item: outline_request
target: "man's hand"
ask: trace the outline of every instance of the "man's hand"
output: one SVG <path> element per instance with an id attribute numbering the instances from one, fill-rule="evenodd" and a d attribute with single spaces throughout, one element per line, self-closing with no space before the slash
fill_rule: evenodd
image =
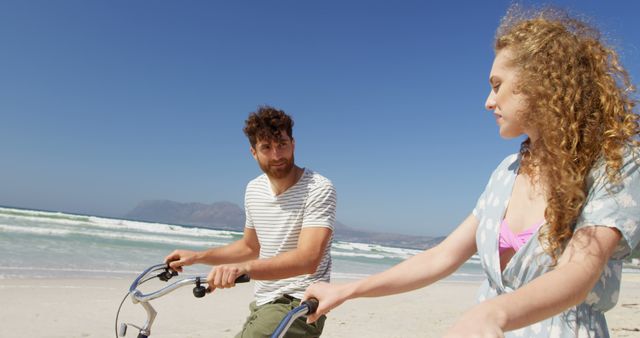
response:
<path id="1" fill-rule="evenodd" d="M 165 258 L 165 263 L 168 263 L 170 268 L 178 272 L 182 272 L 183 271 L 182 267 L 191 265 L 195 263 L 196 261 L 197 252 L 188 250 L 175 250 Z"/>
<path id="2" fill-rule="evenodd" d="M 228 264 L 226 265 L 221 265 L 213 267 L 209 274 L 207 278 L 209 286 L 209 290 L 212 291 L 218 288 L 230 288 L 235 286 L 235 280 L 240 276 L 244 274 L 248 274 L 248 270 L 245 264 Z"/>

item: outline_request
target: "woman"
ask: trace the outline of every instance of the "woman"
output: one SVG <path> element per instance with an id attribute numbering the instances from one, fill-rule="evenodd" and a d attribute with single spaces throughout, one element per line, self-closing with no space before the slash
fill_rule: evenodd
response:
<path id="1" fill-rule="evenodd" d="M 598 32 L 584 23 L 548 9 L 529 15 L 514 7 L 510 9 L 499 27 L 495 43 L 496 56 L 488 79 L 492 87 L 485 106 L 493 112 L 503 139 L 527 135 L 518 153 L 508 157 L 496 168 L 471 215 L 442 243 L 405 261 L 386 271 L 352 283 L 339 285 L 319 283 L 308 288 L 305 297 L 317 297 L 320 301 L 318 312 L 307 320 L 312 321 L 349 299 L 395 294 L 424 287 L 452 273 L 474 254 L 478 252 L 487 279 L 481 288 L 478 304 L 466 312 L 445 335 L 454 337 L 502 337 L 509 330 L 508 336 L 537 337 L 608 337 L 608 329 L 603 313 L 615 305 L 620 285 L 622 261 L 640 241 L 640 152 L 637 139 L 640 131 L 638 115 L 633 112 L 632 86 L 614 51 L 601 43 Z"/>

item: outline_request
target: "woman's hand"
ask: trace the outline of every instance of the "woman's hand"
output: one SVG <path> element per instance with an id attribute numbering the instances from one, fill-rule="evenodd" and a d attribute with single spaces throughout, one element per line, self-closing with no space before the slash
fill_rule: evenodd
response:
<path id="1" fill-rule="evenodd" d="M 315 313 L 308 316 L 307 319 L 307 323 L 312 323 L 328 312 L 341 304 L 348 299 L 347 288 L 349 284 L 337 285 L 339 284 L 331 284 L 324 282 L 318 282 L 308 287 L 305 292 L 304 299 L 314 298 L 318 299 L 319 303 L 318 307 Z"/>

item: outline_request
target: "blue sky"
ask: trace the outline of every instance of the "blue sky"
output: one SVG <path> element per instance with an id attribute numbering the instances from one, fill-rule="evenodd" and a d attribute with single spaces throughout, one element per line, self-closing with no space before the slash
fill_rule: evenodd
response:
<path id="1" fill-rule="evenodd" d="M 517 150 L 520 140 L 501 140 L 491 113 L 484 110 L 495 30 L 510 1 L 477 2 L 375 1 L 59 1 L 0 1 L 0 205 L 111 216 L 123 215 L 144 199 L 168 199 L 183 202 L 229 201 L 242 205 L 245 184 L 260 173 L 242 131 L 243 121 L 258 105 L 269 104 L 285 110 L 295 118 L 296 162 L 331 178 L 339 193 L 338 219 L 349 226 L 373 230 L 425 235 L 446 235 L 471 211 L 493 169 L 503 157 Z M 635 83 L 640 79 L 640 3 L 632 1 L 547 1 L 590 18 L 621 53 L 622 59 Z"/>

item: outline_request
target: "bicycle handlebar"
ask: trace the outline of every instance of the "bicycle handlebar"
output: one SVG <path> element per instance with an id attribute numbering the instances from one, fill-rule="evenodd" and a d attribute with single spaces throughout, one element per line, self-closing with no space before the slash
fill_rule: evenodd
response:
<path id="1" fill-rule="evenodd" d="M 310 298 L 300 304 L 300 305 L 289 312 L 287 314 L 280 323 L 275 330 L 271 336 L 271 338 L 282 338 L 285 334 L 294 321 L 298 318 L 306 315 L 315 313 L 317 309 L 319 304 L 318 300 L 314 298 Z"/>
<path id="2" fill-rule="evenodd" d="M 183 279 L 168 285 L 156 291 L 145 294 L 138 290 L 138 286 L 148 280 L 156 277 L 164 281 L 168 281 L 171 278 L 178 275 L 176 271 L 169 268 L 167 264 L 164 263 L 151 266 L 144 271 L 134 280 L 129 289 L 129 294 L 134 304 L 140 303 L 147 313 L 147 319 L 144 325 L 141 327 L 126 323 L 122 323 L 118 335 L 122 337 L 126 334 L 126 326 L 130 325 L 139 329 L 139 337 L 148 337 L 154 320 L 157 313 L 148 301 L 150 301 L 165 295 L 183 286 L 195 284 L 196 286 L 193 291 L 195 296 L 199 298 L 204 296 L 209 291 L 202 284 L 207 284 L 207 276 L 200 276 Z M 244 283 L 250 281 L 249 275 L 243 274 L 236 279 L 234 283 Z M 153 275 L 156 271 L 164 271 L 156 275 Z"/>
<path id="3" fill-rule="evenodd" d="M 147 318 L 145 324 L 141 327 L 128 323 L 121 323 L 119 330 L 117 324 L 118 316 L 120 309 L 116 315 L 116 335 L 122 337 L 126 335 L 127 327 L 132 326 L 139 330 L 138 338 L 149 338 L 151 331 L 151 327 L 157 314 L 155 310 L 148 301 L 150 301 L 165 295 L 183 286 L 195 284 L 194 293 L 195 297 L 202 297 L 206 294 L 207 290 L 202 284 L 207 284 L 207 276 L 200 276 L 183 279 L 168 285 L 156 291 L 145 294 L 138 290 L 138 286 L 154 277 L 166 281 L 179 274 L 174 270 L 170 269 L 166 263 L 151 266 L 142 272 L 134 281 L 131 285 L 128 292 L 134 304 L 140 303 L 147 313 Z M 292 310 L 285 316 L 271 336 L 271 338 L 282 338 L 295 320 L 306 315 L 315 313 L 318 307 L 318 300 L 314 298 L 310 298 Z M 239 283 L 250 282 L 249 275 L 241 275 L 234 282 Z M 158 270 L 162 272 L 155 274 Z"/>
<path id="4" fill-rule="evenodd" d="M 125 337 L 128 326 L 132 326 L 139 330 L 138 338 L 148 338 L 151 332 L 151 328 L 157 313 L 148 301 L 150 301 L 165 295 L 183 286 L 195 284 L 194 293 L 195 297 L 202 297 L 206 294 L 207 290 L 202 284 L 206 284 L 207 280 L 206 276 L 200 276 L 183 279 L 168 285 L 156 291 L 145 294 L 138 290 L 139 285 L 153 278 L 157 278 L 166 281 L 179 274 L 174 270 L 170 269 L 166 263 L 151 266 L 145 270 L 134 280 L 129 289 L 129 294 L 134 304 L 140 303 L 147 313 L 147 318 L 145 324 L 141 327 L 128 323 L 121 323 L 119 331 L 116 324 L 116 336 Z M 314 298 L 310 298 L 292 310 L 285 316 L 271 336 L 271 338 L 282 338 L 295 320 L 306 315 L 315 313 L 318 307 L 318 300 Z M 249 276 L 245 275 L 241 275 L 234 282 L 239 283 L 249 282 Z M 163 271 L 158 274 L 154 274 L 159 271 Z M 118 317 L 116 314 L 116 323 Z"/>
<path id="5" fill-rule="evenodd" d="M 174 270 L 170 270 L 166 264 L 157 264 L 148 268 L 137 277 L 131 285 L 128 292 L 131 294 L 134 304 L 140 302 L 147 302 L 165 295 L 175 290 L 180 287 L 193 284 L 207 283 L 207 276 L 201 276 L 186 278 L 171 284 L 159 290 L 144 295 L 141 291 L 137 290 L 141 280 L 148 276 L 154 272 L 162 270 L 166 271 L 156 277 L 169 279 L 178 274 Z M 234 283 L 243 283 L 250 281 L 249 275 L 243 274 L 236 279 Z"/>

